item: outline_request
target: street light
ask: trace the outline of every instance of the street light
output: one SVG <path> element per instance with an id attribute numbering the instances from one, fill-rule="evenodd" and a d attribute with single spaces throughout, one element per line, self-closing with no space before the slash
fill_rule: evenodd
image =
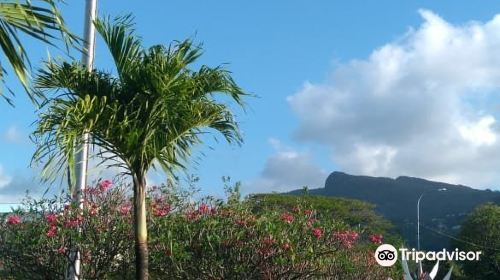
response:
<path id="1" fill-rule="evenodd" d="M 427 191 L 423 192 L 420 196 L 417 202 L 417 250 L 420 251 L 420 202 L 424 195 L 428 193 L 433 191 L 437 191 L 441 192 L 443 191 L 447 191 L 447 188 L 439 188 L 441 189 Z"/>
<path id="2" fill-rule="evenodd" d="M 420 251 L 420 202 L 424 195 L 430 192 L 437 191 L 441 192 L 443 191 L 447 191 L 447 188 L 438 188 L 440 189 L 435 189 L 423 192 L 418 199 L 417 204 L 417 251 Z M 420 262 L 419 269 L 419 275 L 422 271 L 422 267 Z"/>

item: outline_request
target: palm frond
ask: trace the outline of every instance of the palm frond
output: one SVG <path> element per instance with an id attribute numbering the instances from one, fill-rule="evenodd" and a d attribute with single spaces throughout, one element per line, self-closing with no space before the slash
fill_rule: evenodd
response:
<path id="1" fill-rule="evenodd" d="M 45 67 L 39 70 L 34 81 L 34 91 L 39 95 L 43 95 L 46 93 L 65 91 L 65 95 L 71 98 L 77 97 L 82 98 L 87 95 L 106 96 L 113 99 L 119 90 L 119 84 L 116 79 L 112 77 L 109 73 L 97 71 L 88 72 L 83 64 L 79 62 L 68 63 L 62 62 L 49 61 L 45 63 Z"/>
<path id="2" fill-rule="evenodd" d="M 0 3 L 0 47 L 5 55 L 15 74 L 33 102 L 36 102 L 37 95 L 29 90 L 29 77 L 30 61 L 24 48 L 19 35 L 21 33 L 36 39 L 44 43 L 54 46 L 56 39 L 60 37 L 55 35 L 53 32 L 59 32 L 61 37 L 65 43 L 67 50 L 71 46 L 77 46 L 79 39 L 66 28 L 64 21 L 56 6 L 55 1 L 51 0 L 39 0 L 39 5 L 33 5 L 31 1 L 27 1 L 23 4 L 18 1 L 7 1 Z M 6 70 L 2 67 L 0 70 L 1 74 L 0 77 L 2 81 Z"/>
<path id="3" fill-rule="evenodd" d="M 119 75 L 122 79 L 126 78 L 127 72 L 133 70 L 134 66 L 134 63 L 137 63 L 142 51 L 141 40 L 134 35 L 134 29 L 133 18 L 130 14 L 126 16 L 117 17 L 112 20 L 111 18 L 98 19 L 94 22 L 97 32 L 101 35 L 105 42 L 113 58 Z"/>

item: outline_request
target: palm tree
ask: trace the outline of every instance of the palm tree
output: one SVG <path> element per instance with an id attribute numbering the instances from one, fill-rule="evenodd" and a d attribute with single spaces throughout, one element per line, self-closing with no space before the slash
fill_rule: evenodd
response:
<path id="1" fill-rule="evenodd" d="M 56 37 L 55 32 L 59 32 L 67 45 L 75 43 L 76 37 L 69 32 L 66 28 L 63 20 L 57 8 L 54 0 L 38 0 L 37 6 L 28 0 L 22 4 L 20 1 L 4 1 L 0 1 L 0 47 L 11 67 L 21 84 L 26 90 L 33 102 L 35 97 L 28 89 L 28 72 L 30 63 L 26 51 L 21 42 L 19 33 L 22 33 L 50 45 L 54 45 Z M 6 74 L 5 64 L 0 64 L 0 81 L 3 81 Z M 0 95 L 8 102 L 12 105 L 12 100 L 0 91 Z M 8 88 L 11 94 L 15 94 Z"/>
<path id="2" fill-rule="evenodd" d="M 91 134 L 92 144 L 106 152 L 101 154 L 101 159 L 125 167 L 133 181 L 136 267 L 137 279 L 148 279 L 148 260 L 146 210 L 146 172 L 152 168 L 159 167 L 171 174 L 178 168 L 182 169 L 187 161 L 193 146 L 202 142 L 201 134 L 212 130 L 220 133 L 230 143 L 241 143 L 238 125 L 230 108 L 230 100 L 243 107 L 242 98 L 245 94 L 233 80 L 230 73 L 223 68 L 202 66 L 196 72 L 189 68 L 201 54 L 201 48 L 192 44 L 189 40 L 176 43 L 168 47 L 156 45 L 146 49 L 141 46 L 141 40 L 135 35 L 130 17 L 123 17 L 113 20 L 97 20 L 96 29 L 107 45 L 115 63 L 117 75 L 95 70 L 89 74 L 81 63 L 48 62 L 45 69 L 40 71 L 34 82 L 35 89 L 50 98 L 43 105 L 38 126 L 34 135 L 40 145 L 33 157 L 34 161 L 46 160 L 44 167 L 45 175 L 50 178 L 74 163 L 74 147 L 80 143 L 82 130 Z"/>

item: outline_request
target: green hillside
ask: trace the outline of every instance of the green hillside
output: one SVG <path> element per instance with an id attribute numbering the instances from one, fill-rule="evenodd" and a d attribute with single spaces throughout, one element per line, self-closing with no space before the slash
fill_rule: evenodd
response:
<path id="1" fill-rule="evenodd" d="M 327 179 L 324 188 L 308 190 L 311 195 L 329 196 L 356 199 L 375 204 L 375 211 L 392 222 L 411 247 L 416 245 L 417 201 L 420 195 L 425 192 L 424 196 L 421 201 L 421 246 L 425 249 L 437 249 L 450 246 L 450 240 L 446 235 L 457 235 L 461 225 L 467 215 L 477 206 L 489 202 L 500 202 L 500 192 L 496 191 L 474 189 L 466 186 L 449 184 L 410 177 L 399 177 L 395 179 L 382 177 L 356 176 L 340 172 L 333 172 Z M 296 190 L 288 193 L 294 195 L 300 195 L 304 190 Z M 446 188 L 448 191 L 438 192 L 439 188 Z"/>

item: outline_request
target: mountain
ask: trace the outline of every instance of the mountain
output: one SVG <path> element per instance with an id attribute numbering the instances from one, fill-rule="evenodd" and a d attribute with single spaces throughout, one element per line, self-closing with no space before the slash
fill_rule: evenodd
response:
<path id="1" fill-rule="evenodd" d="M 392 222 L 406 240 L 410 246 L 416 247 L 417 201 L 421 194 L 425 193 L 420 203 L 421 247 L 427 249 L 441 249 L 449 246 L 450 242 L 449 236 L 457 234 L 466 215 L 479 205 L 489 202 L 500 203 L 500 191 L 478 190 L 467 186 L 450 184 L 411 177 L 402 176 L 395 179 L 383 177 L 357 176 L 351 175 L 341 172 L 334 172 L 327 178 L 324 188 L 308 190 L 309 194 L 357 199 L 366 201 L 376 205 L 376 211 Z M 296 190 L 289 193 L 294 195 L 302 194 L 304 190 Z M 445 187 L 447 191 L 437 191 Z"/>

